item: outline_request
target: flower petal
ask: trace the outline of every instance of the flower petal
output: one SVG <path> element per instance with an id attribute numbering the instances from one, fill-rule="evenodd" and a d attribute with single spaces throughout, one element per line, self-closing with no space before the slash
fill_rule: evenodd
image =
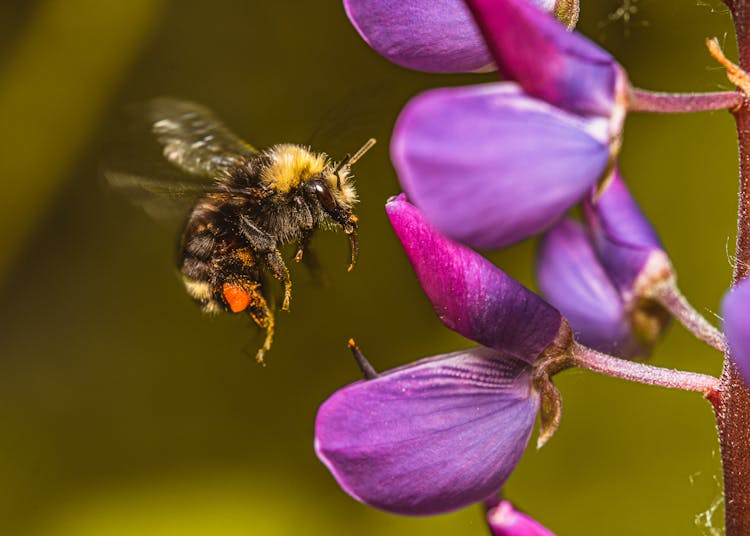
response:
<path id="1" fill-rule="evenodd" d="M 585 199 L 584 210 L 600 259 L 611 278 L 624 294 L 632 293 L 635 285 L 640 277 L 659 278 L 662 271 L 664 277 L 670 276 L 672 272 L 670 263 L 655 231 L 629 192 L 618 170 L 602 192 Z M 655 273 L 644 274 L 645 269 Z"/>
<path id="2" fill-rule="evenodd" d="M 430 515 L 454 510 L 483 500 L 502 486 L 518 462 L 528 442 L 540 402 L 531 385 L 531 371 L 527 364 L 483 347 L 423 360 L 383 374 L 375 379 L 357 382 L 336 392 L 321 406 L 316 419 L 316 451 L 343 489 L 357 500 L 386 511 L 408 515 Z"/>
<path id="3" fill-rule="evenodd" d="M 633 347 L 632 335 L 629 322 L 619 293 L 602 266 L 584 229 L 575 221 L 567 219 L 559 223 L 544 235 L 539 248 L 536 267 L 539 286 L 545 298 L 561 311 L 570 324 L 578 341 L 597 350 L 615 354 L 621 357 L 629 357 L 638 349 Z"/>
<path id="4" fill-rule="evenodd" d="M 424 290 L 441 320 L 449 328 L 474 341 L 532 363 L 547 346 L 554 342 L 562 325 L 561 315 L 543 300 L 503 272 L 476 252 L 449 240 L 436 231 L 424 218 L 420 212 L 401 195 L 390 200 L 386 206 L 386 211 Z"/>
<path id="5" fill-rule="evenodd" d="M 726 293 L 722 303 L 722 308 L 724 331 L 729 347 L 731 357 L 748 385 L 750 385 L 750 313 L 750 280 L 744 279 Z"/>
<path id="6" fill-rule="evenodd" d="M 492 58 L 470 12 L 462 0 L 343 0 L 348 17 L 364 40 L 381 55 L 399 65 L 412 69 L 433 72 L 467 72 L 476 71 L 492 64 Z"/>
<path id="7" fill-rule="evenodd" d="M 496 506 L 488 510 L 487 515 L 487 520 L 493 536 L 555 536 L 554 534 L 531 517 L 515 509 L 510 501 L 503 500 Z"/>
<path id="8" fill-rule="evenodd" d="M 594 124 L 524 95 L 515 84 L 503 83 L 429 91 L 413 99 L 401 113 L 394 131 L 391 148 L 392 158 L 406 193 L 440 231 L 452 238 L 476 247 L 487 248 L 502 247 L 542 231 L 588 193 L 605 171 L 611 155 L 607 141 L 592 131 Z"/>
<path id="9" fill-rule="evenodd" d="M 528 94 L 542 99 L 563 109 L 586 115 L 596 115 L 609 118 L 617 115 L 619 126 L 624 109 L 627 84 L 625 73 L 612 56 L 580 34 L 568 31 L 564 25 L 526 0 L 466 0 L 483 32 L 500 71 L 520 84 Z"/>

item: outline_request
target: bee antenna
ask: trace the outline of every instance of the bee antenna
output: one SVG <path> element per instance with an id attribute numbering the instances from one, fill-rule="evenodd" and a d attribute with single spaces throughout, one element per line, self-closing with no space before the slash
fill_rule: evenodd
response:
<path id="1" fill-rule="evenodd" d="M 374 146 L 377 140 L 374 138 L 370 138 L 361 148 L 356 151 L 354 155 L 347 153 L 342 161 L 334 168 L 333 172 L 337 177 L 337 188 L 341 190 L 341 179 L 339 173 L 343 168 L 350 168 L 367 152 Z"/>
<path id="2" fill-rule="evenodd" d="M 342 161 L 334 168 L 333 172 L 337 178 L 337 188 L 341 191 L 341 178 L 339 174 L 340 170 L 349 165 L 349 163 L 352 157 L 348 152 Z"/>
<path id="3" fill-rule="evenodd" d="M 360 158 L 374 146 L 376 142 L 376 138 L 370 138 L 360 149 L 355 152 L 355 154 L 346 160 L 346 166 L 350 167 L 356 163 Z"/>

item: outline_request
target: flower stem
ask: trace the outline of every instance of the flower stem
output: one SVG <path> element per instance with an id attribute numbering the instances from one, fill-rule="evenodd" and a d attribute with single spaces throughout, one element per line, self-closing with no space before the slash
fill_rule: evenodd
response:
<path id="1" fill-rule="evenodd" d="M 599 352 L 590 348 L 574 343 L 570 360 L 576 366 L 611 376 L 650 385 L 700 392 L 709 399 L 714 398 L 719 387 L 719 379 L 713 376 L 702 374 L 653 366 L 642 363 L 630 361 Z"/>
<path id="2" fill-rule="evenodd" d="M 649 289 L 648 297 L 656 301 L 664 307 L 687 329 L 697 338 L 723 353 L 726 349 L 726 342 L 722 333 L 694 308 L 680 291 L 672 278 Z"/>
<path id="3" fill-rule="evenodd" d="M 726 536 L 740 536 L 750 534 L 750 391 L 740 376 L 730 356 L 727 354 L 724 363 L 719 394 L 714 404 L 720 443 L 724 479 L 725 519 Z M 737 128 L 740 158 L 739 173 L 739 196 L 738 225 L 734 279 L 735 284 L 747 277 L 750 264 L 750 103 L 746 99 L 739 108 L 733 110 Z M 750 7 L 747 0 L 734 0 L 727 3 L 733 18 L 739 53 L 739 67 L 745 71 L 750 70 Z"/>
<path id="4" fill-rule="evenodd" d="M 740 106 L 745 98 L 739 91 L 733 91 L 702 93 L 671 93 L 655 92 L 633 88 L 630 93 L 628 105 L 628 111 L 667 113 L 685 113 L 720 110 L 733 110 Z"/>

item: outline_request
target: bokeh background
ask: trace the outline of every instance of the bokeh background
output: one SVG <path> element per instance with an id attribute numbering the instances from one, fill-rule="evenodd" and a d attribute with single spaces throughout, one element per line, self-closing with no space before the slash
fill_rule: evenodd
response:
<path id="1" fill-rule="evenodd" d="M 493 76 L 435 76 L 405 71 L 379 57 L 358 38 L 337 1 L 246 2 L 43 0 L 0 1 L 0 423 L 0 533 L 18 536 L 380 534 L 485 534 L 478 507 L 436 518 L 408 519 L 381 513 L 360 505 L 341 492 L 311 449 L 315 408 L 335 389 L 360 377 L 344 345 L 353 336 L 378 368 L 385 369 L 420 357 L 466 347 L 469 343 L 441 326 L 415 280 L 383 213 L 384 200 L 400 190 L 387 153 L 390 128 L 401 106 L 418 90 L 490 80 Z M 173 265 L 178 224 L 158 224 L 107 187 L 99 171 L 109 141 L 128 131 L 121 110 L 158 95 L 184 96 L 208 105 L 255 145 L 315 139 L 316 147 L 340 156 L 373 135 L 381 141 L 356 168 L 361 199 L 361 263 L 347 275 L 347 248 L 344 236 L 321 233 L 316 242 L 328 285 L 317 286 L 295 265 L 292 314 L 280 316 L 277 338 L 265 369 L 251 359 L 260 337 L 249 321 L 241 317 L 204 318 L 182 289 Z M 721 523 L 719 453 L 710 407 L 696 395 L 631 384 L 571 370 L 556 378 L 565 402 L 564 422 L 554 439 L 540 452 L 530 447 L 506 488 L 508 496 L 560 535 L 707 534 Z M 731 275 L 737 180 L 733 123 L 726 112 L 688 116 L 633 115 L 628 121 L 621 166 L 635 193 L 660 232 L 679 271 L 682 288 L 698 308 L 712 318 Z M 731 88 L 705 49 L 704 38 L 717 35 L 734 56 L 729 17 L 718 1 L 646 0 L 636 3 L 583 1 L 580 29 L 614 53 L 639 87 L 676 91 Z M 675 325 L 653 358 L 660 365 L 718 373 L 721 359 Z M 533 241 L 489 256 L 515 277 L 532 286 Z"/>

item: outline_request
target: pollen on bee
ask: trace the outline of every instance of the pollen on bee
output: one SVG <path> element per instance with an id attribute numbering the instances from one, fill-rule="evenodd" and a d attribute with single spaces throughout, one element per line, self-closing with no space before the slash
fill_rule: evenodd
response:
<path id="1" fill-rule="evenodd" d="M 238 285 L 224 282 L 222 289 L 223 295 L 232 312 L 237 313 L 245 310 L 251 302 L 251 296 L 245 289 Z"/>

